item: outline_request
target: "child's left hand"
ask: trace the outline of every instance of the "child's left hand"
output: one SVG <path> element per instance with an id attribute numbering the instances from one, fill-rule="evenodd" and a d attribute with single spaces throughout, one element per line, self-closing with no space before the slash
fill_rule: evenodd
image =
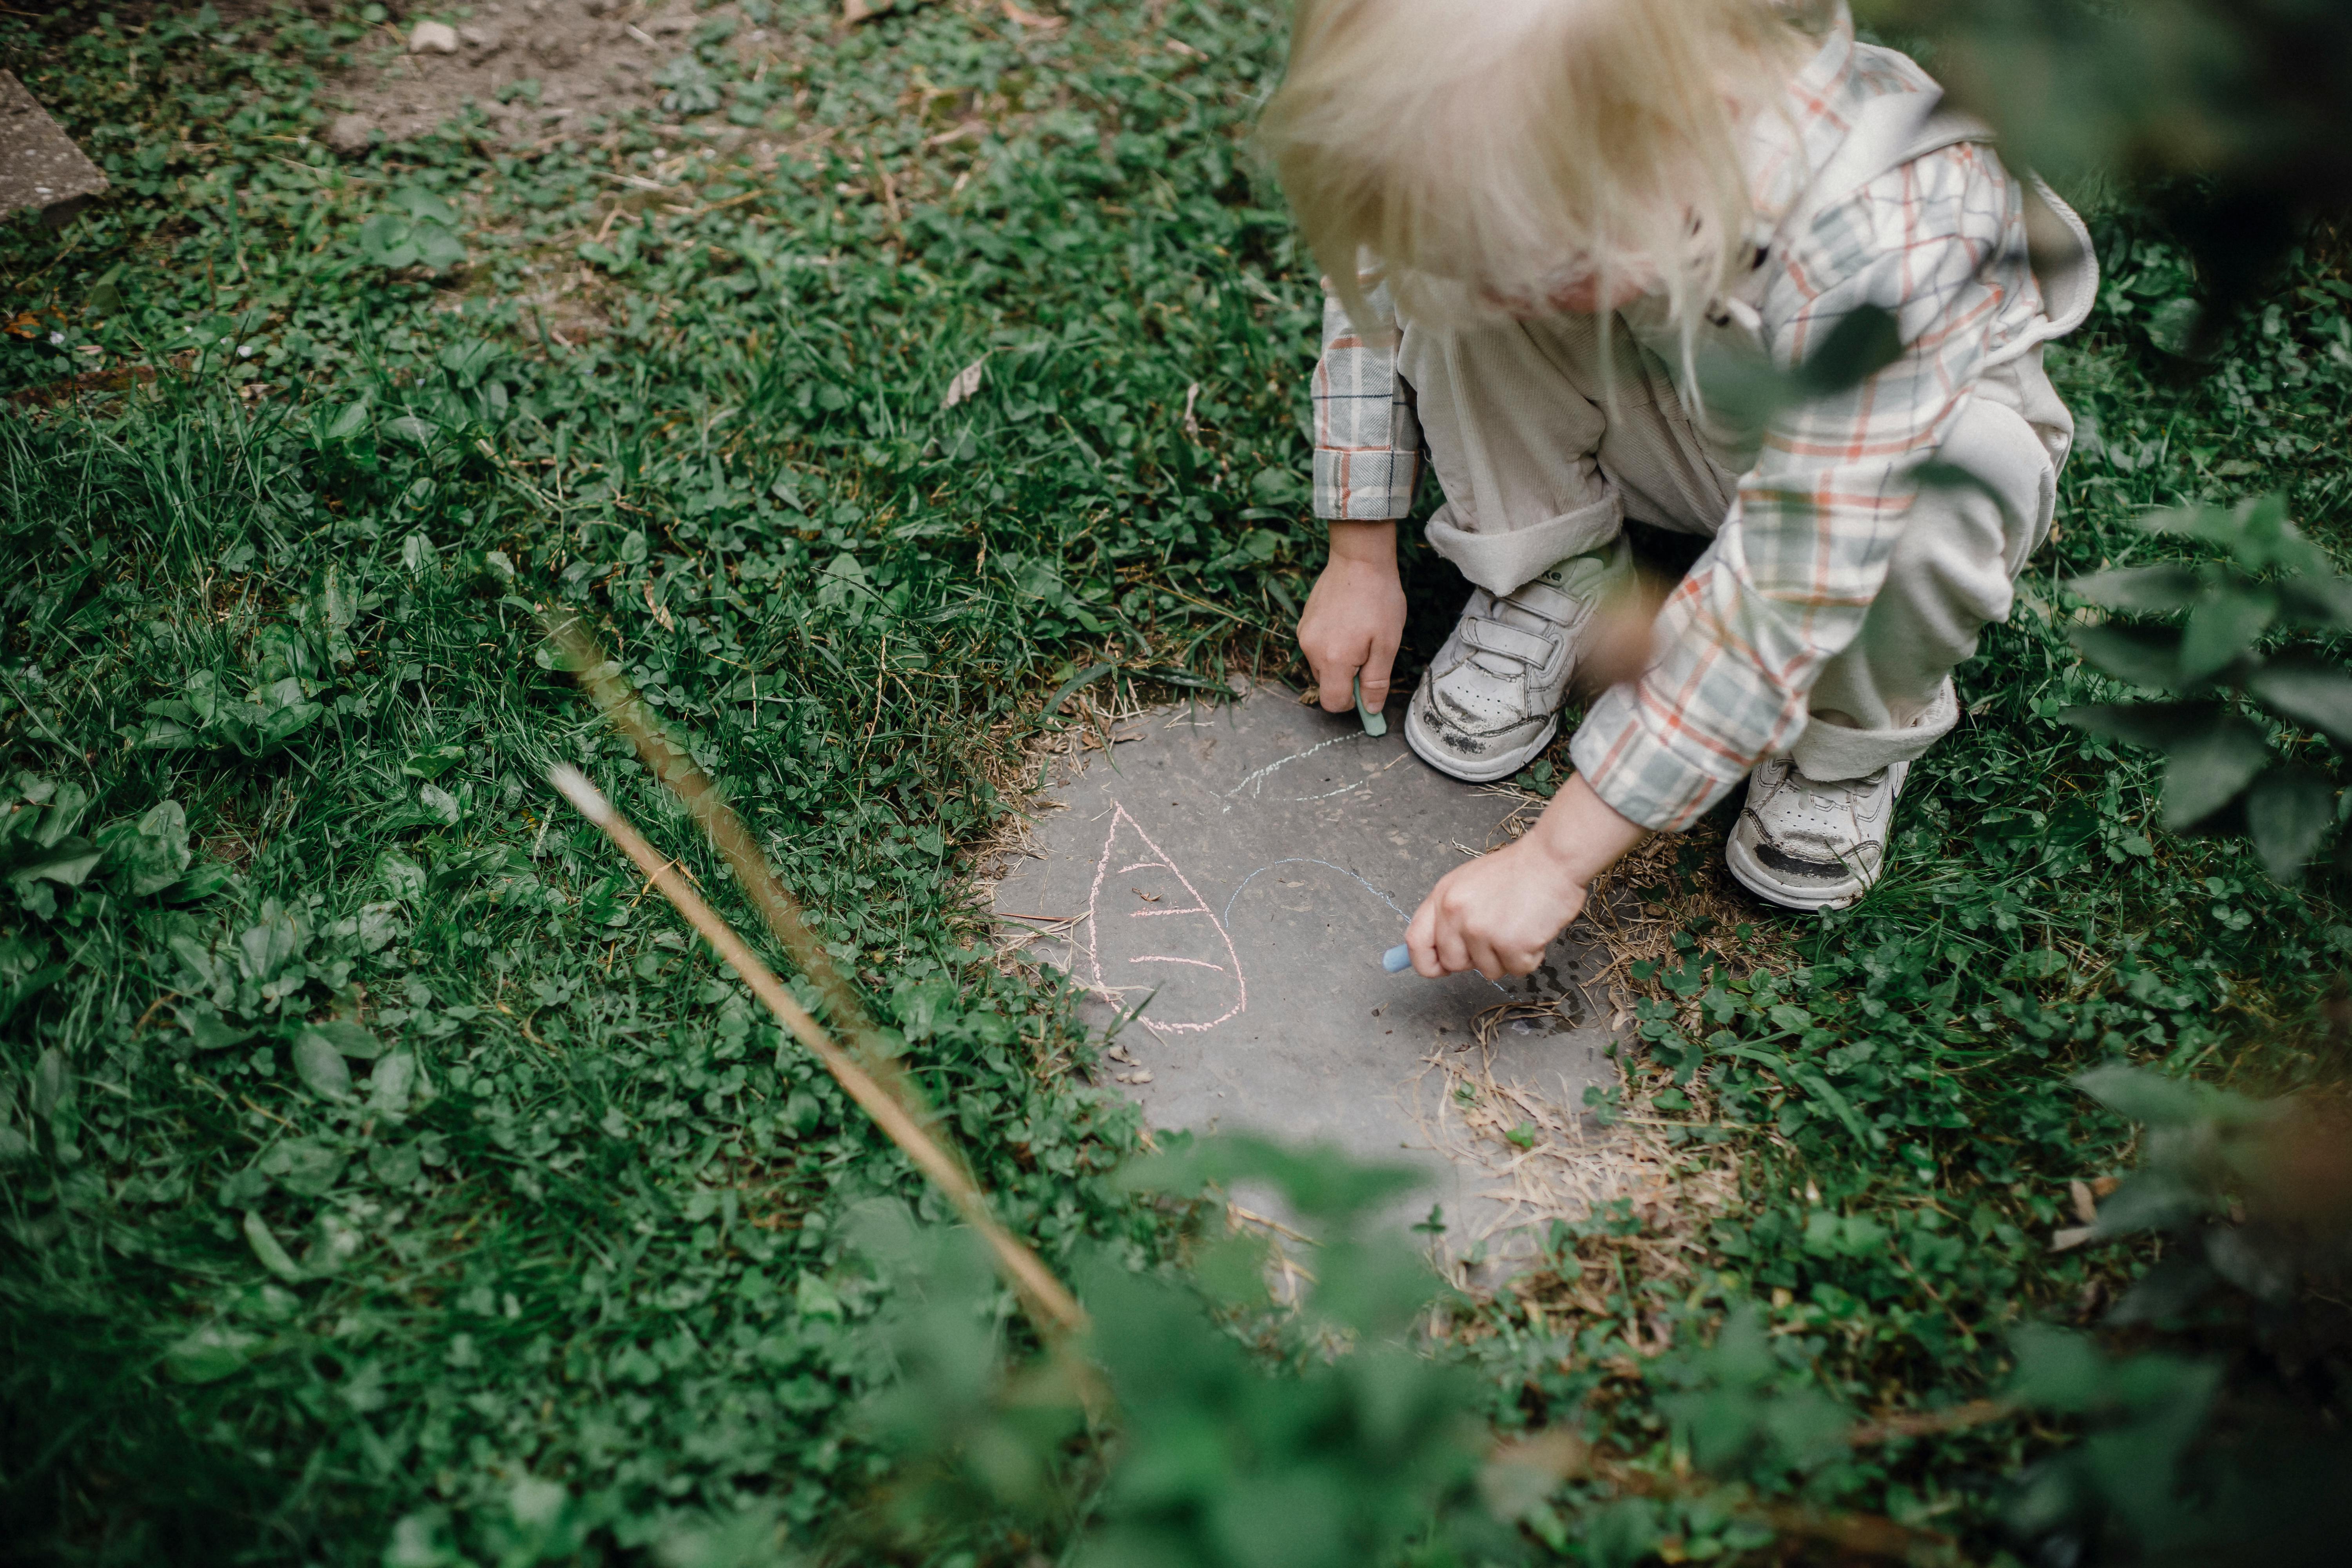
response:
<path id="1" fill-rule="evenodd" d="M 1440 881 L 1416 910 L 1405 933 L 1416 973 L 1430 979 L 1472 968 L 1491 979 L 1533 973 L 1552 940 L 1582 911 L 1591 879 L 1646 836 L 1646 831 L 1605 805 L 1580 775 L 1571 777 L 1533 827 L 1517 841 L 1457 868 Z"/>

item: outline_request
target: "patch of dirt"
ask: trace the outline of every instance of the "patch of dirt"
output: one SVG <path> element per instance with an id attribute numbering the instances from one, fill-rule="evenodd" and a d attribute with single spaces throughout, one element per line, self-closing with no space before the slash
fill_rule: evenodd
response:
<path id="1" fill-rule="evenodd" d="M 581 131 L 591 119 L 657 105 L 667 90 L 654 79 L 691 48 L 697 29 L 717 19 L 738 24 L 730 47 L 753 54 L 771 42 L 767 29 L 746 26 L 732 5 L 698 13 L 688 0 L 487 0 L 455 26 L 457 50 L 408 52 L 421 17 L 415 15 L 376 29 L 377 45 L 362 47 L 360 66 L 334 84 L 351 110 L 331 124 L 327 140 L 341 153 L 359 153 L 378 138 L 397 142 L 420 137 L 473 106 L 497 125 L 501 140 L 517 146 Z"/>
<path id="2" fill-rule="evenodd" d="M 1549 1256 L 1549 1223 L 1584 1221 L 1609 1205 L 1622 1202 L 1640 1227 L 1624 1237 L 1595 1238 L 1584 1249 L 1595 1259 L 1613 1254 L 1636 1279 L 1688 1281 L 1709 1222 L 1738 1205 L 1738 1151 L 1726 1147 L 1675 1145 L 1664 1134 L 1669 1123 L 1631 1073 L 1625 1078 L 1625 1097 L 1613 1125 L 1601 1127 L 1589 1114 L 1494 1077 L 1487 1047 L 1507 1010 L 1479 1019 L 1478 1037 L 1469 1050 L 1441 1049 L 1429 1057 L 1417 1110 L 1431 1143 L 1482 1183 L 1477 1194 L 1499 1205 L 1469 1229 L 1460 1220 L 1432 1248 L 1453 1284 L 1475 1298 L 1506 1288 L 1530 1303 L 1544 1296 L 1573 1311 L 1606 1316 L 1588 1297 L 1583 1268 L 1568 1272 L 1575 1256 Z"/>
<path id="3" fill-rule="evenodd" d="M 1521 1300 L 1531 1324 L 1543 1325 L 1547 1310 L 1566 1321 L 1598 1314 L 1612 1277 L 1688 1283 L 1710 1222 L 1740 1205 L 1739 1163 L 1757 1136 L 1779 1142 L 1770 1130 L 1746 1129 L 1730 1142 L 1690 1141 L 1687 1131 L 1718 1122 L 1717 1109 L 1702 1082 L 1683 1086 L 1687 1108 L 1671 1114 L 1653 1102 L 1672 1079 L 1633 1045 L 1636 1001 L 1671 1003 L 1677 1026 L 1695 1039 L 1706 1032 L 1698 998 L 1675 996 L 1662 977 L 1684 954 L 1673 942 L 1677 931 L 1696 936 L 1698 951 L 1735 973 L 1788 969 L 1793 957 L 1785 936 L 1723 867 L 1719 829 L 1705 821 L 1686 834 L 1655 834 L 1593 881 L 1584 920 L 1611 959 L 1584 986 L 1619 1037 L 1620 1099 L 1607 1125 L 1496 1079 L 1486 1048 L 1517 1009 L 1499 1005 L 1478 1018 L 1474 1048 L 1434 1052 L 1427 1063 L 1436 1109 L 1423 1115 L 1433 1142 L 1458 1163 L 1486 1173 L 1482 1195 L 1505 1205 L 1480 1234 L 1444 1237 L 1441 1252 L 1457 1285 L 1475 1297 L 1506 1288 Z M 1529 1245 L 1542 1238 L 1551 1219 L 1576 1222 L 1620 1200 L 1641 1226 L 1628 1237 L 1589 1237 L 1556 1264 L 1528 1269 Z M 1531 825 L 1547 802 L 1523 795 L 1520 810 L 1503 826 L 1513 837 Z M 1484 1268 L 1467 1268 L 1463 1253 L 1486 1251 Z"/>
<path id="4" fill-rule="evenodd" d="M 79 0 L 48 7 L 45 15 L 50 25 L 77 32 L 98 25 L 101 16 L 110 17 L 114 25 L 129 32 L 148 26 L 159 16 L 191 15 L 202 7 L 183 0 Z M 280 7 L 324 20 L 331 12 L 331 5 L 325 0 L 208 0 L 216 19 L 230 28 Z"/>

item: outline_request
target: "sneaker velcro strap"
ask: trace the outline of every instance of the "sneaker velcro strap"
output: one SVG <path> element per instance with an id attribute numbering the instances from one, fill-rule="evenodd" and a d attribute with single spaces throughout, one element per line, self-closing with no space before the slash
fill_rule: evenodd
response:
<path id="1" fill-rule="evenodd" d="M 1467 616 L 1459 625 L 1458 630 L 1463 641 L 1483 651 L 1512 658 L 1530 667 L 1544 668 L 1559 646 L 1558 640 L 1542 637 L 1495 621 Z"/>
<path id="2" fill-rule="evenodd" d="M 1509 596 L 1510 602 L 1518 607 L 1563 625 L 1578 620 L 1591 609 L 1591 600 L 1573 594 L 1538 578 L 1522 586 Z"/>

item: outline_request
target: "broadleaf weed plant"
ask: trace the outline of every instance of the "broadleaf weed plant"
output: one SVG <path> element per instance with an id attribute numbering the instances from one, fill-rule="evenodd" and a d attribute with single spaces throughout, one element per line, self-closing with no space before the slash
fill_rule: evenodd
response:
<path id="1" fill-rule="evenodd" d="M 2040 1324 L 2018 1332 L 2011 1394 L 2022 1405 L 2087 1423 L 2083 1446 L 2038 1461 L 2021 1476 L 2010 1507 L 2011 1527 L 2047 1554 L 2126 1553 L 2155 1561 L 2325 1562 L 2336 1547 L 2328 1505 L 2352 1470 L 2352 1453 L 2342 1430 L 2352 1344 L 2343 1292 L 2352 1257 L 2352 1135 L 2340 1090 L 2263 1100 L 2114 1064 L 2080 1076 L 2083 1089 L 2143 1127 L 2145 1158 L 2065 1240 L 2098 1243 L 2154 1233 L 2166 1242 L 2159 1258 L 2104 1314 L 2105 1347 L 2091 1334 Z"/>
<path id="2" fill-rule="evenodd" d="M 2336 573 L 2326 556 L 2286 521 L 2284 499 L 2273 495 L 2228 510 L 2205 505 L 2156 517 L 2149 527 L 2212 546 L 2223 559 L 2197 567 L 2174 563 L 2110 570 L 2069 582 L 2070 592 L 2116 611 L 2186 615 L 2181 627 L 2107 625 L 2076 631 L 2074 640 L 2093 666 L 2129 686 L 2177 693 L 2172 702 L 2084 705 L 2061 717 L 2108 737 L 2161 750 L 2167 756 L 2163 802 L 2166 826 L 2182 831 L 2229 818 L 2248 832 L 2273 878 L 2295 880 L 2340 820 L 2335 748 L 2352 741 L 2352 673 L 2314 648 L 2263 648 L 2274 629 L 2289 628 L 2338 635 L 2352 627 L 2352 584 Z M 2290 731 L 2283 751 L 2263 726 L 2215 693 L 2240 694 Z M 2331 744 L 2315 745 L 2312 730 Z"/>

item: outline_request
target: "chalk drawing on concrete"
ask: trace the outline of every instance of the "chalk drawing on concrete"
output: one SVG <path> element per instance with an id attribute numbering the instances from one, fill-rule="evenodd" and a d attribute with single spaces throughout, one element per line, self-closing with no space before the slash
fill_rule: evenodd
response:
<path id="1" fill-rule="evenodd" d="M 1204 971 L 1228 978 L 1184 985 L 1172 977 L 1160 985 L 1151 1014 L 1136 1020 L 1157 1036 L 1204 1032 L 1241 1014 L 1247 1006 L 1246 977 L 1223 919 L 1122 805 L 1114 799 L 1110 826 L 1095 869 L 1085 920 L 1087 961 L 1094 992 L 1116 1003 L 1135 986 L 1120 984 L 1127 976 L 1121 965 L 1164 965 Z M 1190 917 L 1205 923 L 1149 929 L 1156 952 L 1112 953 L 1107 968 L 1103 922 L 1122 911 L 1128 919 Z M 1118 911 L 1106 906 L 1106 881 L 1119 859 L 1118 876 L 1160 872 L 1173 879 L 1185 900 L 1160 908 L 1161 895 L 1139 887 L 1128 890 L 1151 907 Z M 1135 858 L 1131 848 L 1121 854 L 1123 834 L 1140 844 L 1150 858 Z M 1115 933 L 1109 946 L 1126 945 Z"/>
<path id="2" fill-rule="evenodd" d="M 1401 922 L 1409 922 L 1410 918 L 1387 892 L 1370 883 L 1353 871 L 1331 862 L 1311 858 L 1286 858 L 1253 870 L 1236 886 L 1220 920 L 1229 920 L 1233 906 L 1248 885 L 1258 877 L 1281 866 L 1297 864 L 1316 865 L 1339 872 L 1379 898 L 1397 915 Z"/>
<path id="3" fill-rule="evenodd" d="M 1261 795 L 1266 780 L 1282 768 L 1334 746 L 1370 738 L 1360 731 L 1334 737 L 1265 765 L 1252 772 L 1232 789 L 1225 792 L 1226 803 L 1222 810 L 1229 814 L 1244 791 L 1248 791 L 1253 800 Z M 1360 780 L 1328 794 L 1341 794 L 1359 787 L 1367 781 Z M 1298 800 L 1328 798 L 1325 795 L 1288 797 Z"/>

